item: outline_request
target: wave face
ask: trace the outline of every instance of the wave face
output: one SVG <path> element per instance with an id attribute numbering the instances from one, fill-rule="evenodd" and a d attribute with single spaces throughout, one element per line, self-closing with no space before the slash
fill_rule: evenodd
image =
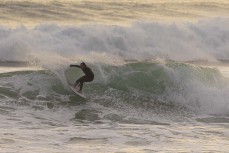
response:
<path id="1" fill-rule="evenodd" d="M 85 86 L 85 91 L 95 102 L 109 107 L 122 108 L 126 105 L 131 105 L 135 108 L 143 108 L 152 110 L 163 111 L 174 109 L 174 111 L 186 110 L 197 113 L 212 114 L 228 114 L 228 82 L 218 71 L 213 69 L 187 64 L 183 61 L 192 61 L 201 60 L 206 61 L 229 60 L 228 48 L 229 40 L 228 18 L 201 21 L 197 23 L 177 24 L 146 22 L 141 23 L 137 22 L 128 27 L 120 26 L 112 26 L 95 24 L 76 26 L 40 25 L 30 29 L 23 26 L 15 28 L 0 27 L 0 61 L 11 61 L 26 62 L 32 65 L 38 65 L 49 72 L 42 71 L 27 73 L 18 72 L 18 73 L 1 74 L 1 96 L 4 102 L 25 102 L 25 103 L 41 101 L 68 101 L 73 102 L 75 97 L 72 98 L 66 84 L 66 77 L 73 82 L 80 74 L 74 75 L 75 71 L 68 68 L 69 64 L 83 61 L 90 65 L 95 72 L 96 78 L 92 84 Z"/>
<path id="2" fill-rule="evenodd" d="M 91 83 L 85 84 L 84 91 L 92 102 L 111 108 L 123 110 L 125 108 L 142 109 L 162 114 L 168 112 L 178 113 L 176 112 L 184 113 L 191 112 L 199 114 L 228 114 L 228 94 L 229 89 L 228 82 L 217 70 L 209 68 L 205 68 L 193 65 L 182 63 L 171 62 L 163 64 L 146 62 L 138 62 L 121 65 L 123 66 L 116 66 L 101 64 L 89 65 L 95 72 L 95 80 Z M 44 71 L 39 71 L 35 72 L 18 72 L 3 74 L 1 74 L 1 96 L 2 102 L 9 103 L 14 103 L 26 105 L 34 105 L 38 103 L 43 104 L 47 102 L 52 102 L 59 104 L 68 102 L 77 104 L 83 101 L 76 96 L 72 96 L 72 94 L 67 87 L 65 78 Z M 76 79 L 82 75 L 81 71 L 75 68 L 67 68 L 64 74 L 69 81 L 73 83 Z"/>
<path id="3" fill-rule="evenodd" d="M 228 19 L 213 19 L 211 20 L 201 21 L 197 23 L 178 24 L 154 23 L 133 23 L 131 27 L 98 25 L 67 26 L 49 25 L 41 25 L 31 29 L 24 27 L 13 28 L 0 27 L 0 61 L 39 61 L 43 65 L 55 65 L 68 62 L 69 63 L 75 61 L 75 62 L 83 60 L 92 63 L 97 62 L 117 64 L 126 60 L 138 60 L 136 61 L 156 59 L 158 58 L 167 60 L 184 61 L 201 60 L 214 61 L 219 59 L 228 60 L 229 58 L 228 50 L 229 38 Z"/>

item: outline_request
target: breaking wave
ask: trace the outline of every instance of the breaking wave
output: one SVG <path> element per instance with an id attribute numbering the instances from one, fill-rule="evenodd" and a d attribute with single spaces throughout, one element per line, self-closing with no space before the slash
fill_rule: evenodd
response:
<path id="1" fill-rule="evenodd" d="M 87 97 L 92 101 L 107 107 L 117 108 L 126 105 L 130 105 L 135 108 L 152 109 L 152 111 L 157 111 L 160 109 L 184 109 L 199 114 L 228 114 L 228 94 L 229 89 L 228 80 L 222 76 L 218 70 L 210 68 L 206 68 L 190 64 L 173 62 L 164 63 L 140 62 L 130 63 L 118 66 L 99 64 L 90 65 L 95 72 L 95 80 L 91 83 L 85 84 L 84 91 Z M 67 87 L 65 76 L 63 78 L 48 71 L 34 71 L 30 72 L 17 72 L 1 74 L 1 97 L 5 97 L 6 102 L 25 103 L 45 102 L 62 103 L 68 102 L 75 103 L 81 103 L 82 99 L 74 95 Z M 67 68 L 64 73 L 68 81 L 73 82 L 82 75 L 82 71 L 75 68 Z"/>
<path id="2" fill-rule="evenodd" d="M 228 81 L 215 69 L 185 63 L 188 61 L 207 61 L 228 60 L 229 30 L 227 26 L 229 22 L 228 18 L 223 19 L 211 19 L 194 23 L 179 23 L 135 22 L 130 27 L 94 24 L 75 26 L 41 25 L 31 29 L 23 26 L 15 28 L 0 27 L 0 61 L 10 61 L 25 62 L 30 65 L 42 67 L 43 71 L 20 72 L 6 73 L 1 74 L 1 83 L 0 88 L 3 101 L 8 102 L 19 102 L 32 103 L 35 101 L 67 102 L 79 101 L 77 97 L 72 95 L 67 86 L 66 78 L 72 82 L 79 77 L 81 72 L 68 67 L 70 63 L 78 63 L 83 61 L 90 65 L 95 72 L 96 78 L 90 85 L 85 85 L 85 92 L 94 102 L 110 107 L 120 107 L 124 105 L 131 105 L 136 108 L 143 108 L 155 110 L 164 107 L 169 109 L 173 107 L 179 110 L 184 108 L 192 112 L 208 114 L 228 114 Z"/>
<path id="3" fill-rule="evenodd" d="M 179 61 L 188 61 L 203 60 L 208 61 L 225 60 L 229 59 L 228 49 L 229 39 L 229 31 L 228 27 L 229 21 L 227 18 L 203 20 L 196 23 L 178 23 L 136 22 L 129 27 L 94 24 L 75 26 L 42 25 L 30 29 L 23 26 L 15 28 L 4 27 L 0 27 L 0 61 L 38 61 L 43 65 L 54 65 L 59 63 L 74 62 L 83 60 L 90 63 L 98 62 L 114 64 L 115 63 L 119 63 L 125 60 L 135 60 L 139 61 L 143 60 L 160 59 Z"/>

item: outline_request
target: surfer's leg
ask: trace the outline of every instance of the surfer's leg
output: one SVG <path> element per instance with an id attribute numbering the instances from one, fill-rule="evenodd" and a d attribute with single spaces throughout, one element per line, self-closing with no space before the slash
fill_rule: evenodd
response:
<path id="1" fill-rule="evenodd" d="M 83 85 L 84 81 L 85 83 L 86 77 L 87 76 L 84 76 L 80 78 L 76 81 L 76 83 L 74 84 L 78 85 L 79 83 L 80 90 L 78 91 L 82 91 Z"/>
<path id="2" fill-rule="evenodd" d="M 74 87 L 77 87 L 79 83 L 78 80 L 77 80 L 74 85 Z"/>
<path id="3" fill-rule="evenodd" d="M 79 92 L 81 92 L 83 87 L 83 82 L 80 82 L 79 86 L 80 88 Z"/>
<path id="4" fill-rule="evenodd" d="M 85 76 L 82 77 L 77 80 L 76 81 L 74 85 L 74 87 L 77 87 L 82 81 L 82 79 L 83 81 Z"/>
<path id="5" fill-rule="evenodd" d="M 78 79 L 74 84 L 74 86 L 77 86 L 78 84 Z"/>
<path id="6" fill-rule="evenodd" d="M 79 85 L 80 89 L 79 92 L 81 92 L 83 87 L 83 83 L 86 82 L 90 82 L 94 79 L 92 77 L 84 76 L 80 78 L 76 81 L 75 86 L 75 87 Z"/>

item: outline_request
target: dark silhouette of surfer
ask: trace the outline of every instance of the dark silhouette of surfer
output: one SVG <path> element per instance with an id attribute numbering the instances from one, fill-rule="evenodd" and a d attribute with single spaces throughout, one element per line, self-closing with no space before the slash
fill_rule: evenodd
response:
<path id="1" fill-rule="evenodd" d="M 85 82 L 89 82 L 93 81 L 94 77 L 94 74 L 90 68 L 88 67 L 87 66 L 83 61 L 80 65 L 75 65 L 71 64 L 70 67 L 76 67 L 81 68 L 83 72 L 85 75 L 80 78 L 75 82 L 74 87 L 77 87 L 79 85 L 80 88 L 78 92 L 82 93 L 83 83 Z"/>

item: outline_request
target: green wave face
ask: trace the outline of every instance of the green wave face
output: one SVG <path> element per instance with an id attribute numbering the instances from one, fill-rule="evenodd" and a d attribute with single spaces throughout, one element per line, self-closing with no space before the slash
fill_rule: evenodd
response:
<path id="1" fill-rule="evenodd" d="M 130 64 L 127 64 L 123 66 L 113 67 L 102 67 L 103 73 L 105 74 L 106 78 L 106 86 L 112 88 L 119 90 L 127 91 L 129 92 L 139 90 L 137 91 L 149 92 L 155 94 L 162 94 L 165 89 L 165 81 L 168 79 L 166 75 L 161 66 L 151 63 L 134 63 Z"/>
<path id="2" fill-rule="evenodd" d="M 138 63 L 132 63 L 119 66 L 101 65 L 93 65 L 92 67 L 95 72 L 95 81 L 91 83 L 102 88 L 112 88 L 118 90 L 129 92 L 137 91 L 142 92 L 153 94 L 165 94 L 166 90 L 170 88 L 181 87 L 188 82 L 193 81 L 199 82 L 207 86 L 218 86 L 223 85 L 226 80 L 222 76 L 218 70 L 210 68 L 206 68 L 189 64 L 181 63 L 171 63 L 161 64 L 153 63 L 142 62 Z M 74 79 L 78 78 L 83 75 L 80 70 L 74 68 L 70 68 L 66 70 L 66 77 L 70 82 L 74 82 Z"/>
<path id="3" fill-rule="evenodd" d="M 119 66 L 103 65 L 90 65 L 95 72 L 95 80 L 91 83 L 85 84 L 85 92 L 97 102 L 101 104 L 117 107 L 123 106 L 123 104 L 129 104 L 135 107 L 151 108 L 155 109 L 165 107 L 162 109 L 183 108 L 196 112 L 207 112 L 211 111 L 215 105 L 220 111 L 226 105 L 227 101 L 225 100 L 218 102 L 219 99 L 225 98 L 225 94 L 228 90 L 228 80 L 222 76 L 218 70 L 213 68 L 203 67 L 185 63 L 168 62 L 164 64 L 145 62 L 138 62 L 136 63 L 131 63 Z M 70 80 L 75 80 L 82 75 L 83 75 L 80 70 L 73 68 L 66 69 L 66 77 Z M 214 90 L 217 90 L 216 94 Z"/>
<path id="4" fill-rule="evenodd" d="M 90 101 L 101 104 L 108 107 L 119 107 L 125 105 L 130 105 L 134 107 L 148 108 L 155 109 L 164 107 L 166 109 L 179 108 L 183 108 L 194 111 L 199 111 L 208 110 L 211 104 L 215 105 L 218 101 L 211 96 L 205 97 L 207 92 L 210 96 L 213 89 L 223 91 L 213 97 L 217 97 L 224 96 L 224 99 L 228 98 L 221 94 L 227 91 L 228 85 L 228 81 L 222 77 L 218 70 L 210 68 L 206 68 L 190 64 L 170 62 L 163 64 L 144 62 L 135 62 L 117 66 L 97 64 L 90 65 L 95 74 L 95 78 L 93 82 L 87 83 L 84 84 L 84 92 Z M 69 89 L 66 82 L 74 83 L 76 79 L 84 75 L 80 69 L 71 67 L 64 70 L 52 71 L 19 72 L 4 74 L 0 75 L 0 83 L 1 98 L 8 97 L 10 102 L 23 102 L 27 103 L 40 102 L 46 102 L 63 103 L 67 102 L 72 103 L 79 104 L 84 101 L 72 93 Z M 209 98 L 214 102 L 209 103 L 205 98 Z M 219 110 L 227 101 L 222 101 Z"/>

